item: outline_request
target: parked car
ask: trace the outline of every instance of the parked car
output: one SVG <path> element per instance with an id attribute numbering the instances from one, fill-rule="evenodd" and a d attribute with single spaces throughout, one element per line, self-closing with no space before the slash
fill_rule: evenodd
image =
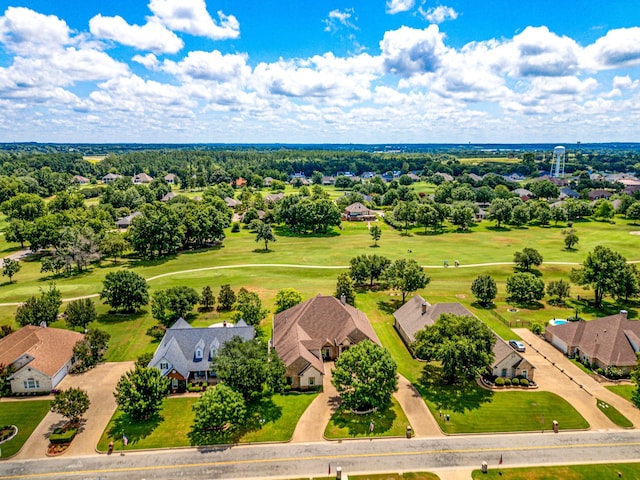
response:
<path id="1" fill-rule="evenodd" d="M 525 352 L 526 350 L 525 344 L 521 341 L 517 340 L 509 340 L 509 345 L 517 351 L 520 352 Z"/>

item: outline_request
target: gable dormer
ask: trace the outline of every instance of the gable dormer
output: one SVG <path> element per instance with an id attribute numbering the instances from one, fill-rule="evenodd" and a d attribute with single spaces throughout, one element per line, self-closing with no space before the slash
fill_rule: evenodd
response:
<path id="1" fill-rule="evenodd" d="M 214 357 L 216 353 L 220 346 L 220 344 L 217 338 L 214 338 L 214 339 L 210 346 L 209 353 L 209 361 L 213 360 Z"/>
<path id="2" fill-rule="evenodd" d="M 194 351 L 194 361 L 200 361 L 203 359 L 205 344 L 204 340 L 201 338 L 196 345 Z"/>

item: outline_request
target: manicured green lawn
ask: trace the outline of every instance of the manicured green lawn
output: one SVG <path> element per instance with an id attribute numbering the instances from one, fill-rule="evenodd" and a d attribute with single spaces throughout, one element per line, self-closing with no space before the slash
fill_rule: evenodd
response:
<path id="1" fill-rule="evenodd" d="M 596 399 L 597 405 L 600 410 L 614 423 L 618 426 L 624 428 L 633 428 L 633 423 L 614 407 L 606 402 Z"/>
<path id="2" fill-rule="evenodd" d="M 640 477 L 640 463 L 616 463 L 614 464 L 596 464 L 565 466 L 539 467 L 515 468 L 490 468 L 488 473 L 484 474 L 479 470 L 474 470 L 472 473 L 473 480 L 489 480 L 493 479 L 508 480 L 598 480 L 620 478 L 617 472 L 621 472 L 623 479 L 636 479 Z"/>
<path id="3" fill-rule="evenodd" d="M 98 450 L 107 451 L 109 442 L 113 439 L 116 450 L 174 447 L 233 442 L 243 443 L 277 441 L 285 441 L 290 438 L 301 415 L 315 397 L 315 393 L 303 395 L 275 395 L 270 399 L 265 399 L 258 405 L 252 408 L 250 418 L 242 431 L 237 436 L 220 439 L 192 430 L 194 415 L 192 408 L 197 398 L 193 397 L 175 397 L 166 399 L 157 418 L 144 422 L 133 422 L 118 409 L 110 421 L 98 444 Z M 123 447 L 122 438 L 124 433 L 129 441 L 128 447 Z"/>
<path id="4" fill-rule="evenodd" d="M 528 391 L 517 389 L 508 389 L 496 392 L 486 390 L 480 387 L 474 382 L 467 382 L 454 385 L 442 384 L 438 368 L 432 364 L 427 364 L 422 378 L 416 386 L 443 432 L 450 434 L 527 431 L 548 430 L 552 429 L 552 421 L 557 420 L 561 429 L 586 429 L 589 425 L 573 406 L 560 397 L 550 392 Z M 449 415 L 451 420 L 445 421 L 445 415 Z"/>
<path id="5" fill-rule="evenodd" d="M 439 480 L 439 476 L 435 474 L 427 472 L 407 472 L 403 473 L 388 473 L 382 474 L 348 475 L 348 479 L 359 480 Z M 323 477 L 301 478 L 296 480 L 335 480 L 335 475 L 330 477 Z"/>
<path id="6" fill-rule="evenodd" d="M 7 458 L 17 453 L 51 408 L 51 401 L 47 400 L 18 400 L 16 401 L 4 402 L 0 403 L 0 426 L 5 425 L 14 425 L 18 427 L 18 434 L 12 439 L 0 445 L 1 453 L 1 458 Z"/>
<path id="7" fill-rule="evenodd" d="M 622 385 L 608 386 L 606 388 L 616 394 L 622 397 L 628 401 L 632 403 L 632 396 L 637 386 L 629 384 Z"/>
<path id="8" fill-rule="evenodd" d="M 402 409 L 394 398 L 391 407 L 384 412 L 379 411 L 363 415 L 356 415 L 340 409 L 333 415 L 325 430 L 325 437 L 332 439 L 377 437 L 398 436 L 402 436 L 406 435 L 406 428 L 409 424 L 408 420 Z M 370 433 L 370 423 L 374 421 L 374 431 Z"/>

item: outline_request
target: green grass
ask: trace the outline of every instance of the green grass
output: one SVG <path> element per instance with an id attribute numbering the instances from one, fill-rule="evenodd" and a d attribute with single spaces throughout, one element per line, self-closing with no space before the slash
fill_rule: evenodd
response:
<path id="1" fill-rule="evenodd" d="M 65 298 L 98 293 L 106 274 L 121 268 L 130 268 L 149 279 L 151 291 L 178 285 L 190 286 L 199 291 L 208 284 L 216 293 L 222 283 L 230 283 L 235 290 L 243 286 L 259 294 L 265 307 L 272 310 L 278 289 L 294 286 L 307 299 L 315 295 L 334 293 L 336 276 L 343 270 L 275 267 L 214 268 L 240 264 L 284 264 L 346 266 L 352 257 L 364 253 L 376 253 L 393 259 L 410 256 L 423 265 L 439 267 L 444 260 L 460 260 L 462 267 L 473 263 L 510 262 L 515 251 L 534 244 L 547 261 L 581 262 L 595 245 L 604 244 L 635 260 L 635 237 L 628 233 L 638 228 L 619 218 L 615 224 L 588 221 L 574 222 L 580 238 L 579 249 L 569 252 L 564 249 L 562 227 L 550 228 L 495 229 L 492 222 L 484 222 L 472 228 L 472 233 L 459 233 L 448 227 L 447 233 L 424 235 L 418 227 L 406 237 L 380 221 L 382 236 L 378 248 L 373 248 L 366 223 L 344 223 L 344 229 L 327 236 L 292 236 L 284 229 L 278 227 L 278 241 L 271 244 L 269 253 L 265 253 L 248 230 L 243 229 L 238 233 L 229 233 L 222 246 L 151 260 L 124 259 L 114 266 L 109 260 L 91 267 L 81 274 L 55 278 L 41 274 L 37 256 L 25 261 L 13 284 L 3 283 L 0 287 L 0 302 L 21 302 L 54 280 Z M 505 297 L 505 279 L 514 272 L 512 264 L 468 268 L 427 268 L 432 283 L 419 292 L 432 303 L 459 301 L 477 315 L 504 339 L 519 337 L 489 311 L 479 307 L 470 291 L 471 282 L 479 274 L 489 274 L 496 280 L 499 292 L 494 311 L 515 326 L 519 320 L 546 323 L 552 318 L 567 318 L 577 306 L 584 318 L 596 318 L 627 308 L 632 318 L 636 316 L 637 303 L 607 303 L 603 309 L 595 310 L 588 304 L 593 292 L 572 287 L 572 297 L 564 307 L 545 303 L 511 312 Z M 107 359 L 111 361 L 134 360 L 143 353 L 153 351 L 156 345 L 143 333 L 155 323 L 148 306 L 135 316 L 110 315 L 107 307 L 97 300 L 99 319 L 90 326 L 106 329 L 112 336 Z M 364 292 L 358 293 L 358 306 L 368 314 L 383 343 L 391 349 L 394 332 L 390 328 L 390 307 L 396 305 L 397 297 L 384 292 Z M 539 270 L 545 282 L 568 278 L 572 266 L 543 264 Z M 195 326 L 201 326 L 231 318 L 233 313 L 195 313 L 188 319 Z M 402 373 L 412 380 L 419 376 L 415 364 L 402 360 L 402 354 L 394 355 Z M 14 325 L 15 306 L 0 307 L 0 324 Z M 8 251 L 16 249 L 16 244 L 7 244 L 0 235 L 0 250 Z M 269 331 L 272 314 L 263 321 L 264 332 Z M 203 268 L 210 269 L 180 273 L 176 272 Z M 65 328 L 64 322 L 56 322 L 54 326 Z M 332 189 L 331 195 L 343 193 Z M 418 187 L 433 187 L 419 183 Z"/>
<path id="2" fill-rule="evenodd" d="M 18 452 L 35 429 L 49 411 L 52 403 L 48 400 L 18 400 L 18 401 L 0 402 L 0 425 L 14 425 L 18 427 L 18 434 L 12 439 L 0 445 L 1 453 L 1 458 L 6 458 L 12 456 Z"/>
<path id="3" fill-rule="evenodd" d="M 106 451 L 110 441 L 114 441 L 115 450 L 120 450 L 124 448 L 128 450 L 203 445 L 219 443 L 244 443 L 278 441 L 285 441 L 290 438 L 300 417 L 316 395 L 312 394 L 302 395 L 275 395 L 270 399 L 265 399 L 249 408 L 250 417 L 245 426 L 238 434 L 232 437 L 218 438 L 192 430 L 194 415 L 192 407 L 198 398 L 192 397 L 175 397 L 166 399 L 161 410 L 156 418 L 143 422 L 136 422 L 131 420 L 119 410 L 116 411 L 102 435 L 98 445 L 99 450 Z M 124 433 L 129 441 L 128 447 L 123 447 L 122 439 Z"/>
<path id="4" fill-rule="evenodd" d="M 392 404 L 386 411 L 377 411 L 369 414 L 361 415 L 353 414 L 343 409 L 339 409 L 334 413 L 325 430 L 325 437 L 331 439 L 360 438 L 375 437 L 406 436 L 406 428 L 409 424 L 408 420 L 402 409 L 395 399 L 392 399 Z M 374 430 L 372 434 L 370 431 L 370 422 L 374 421 Z"/>
<path id="5" fill-rule="evenodd" d="M 375 474 L 353 475 L 349 474 L 347 478 L 354 480 L 439 480 L 440 476 L 429 472 L 407 472 L 403 473 L 393 473 Z M 335 480 L 335 475 L 330 477 L 308 477 L 297 479 L 295 480 Z"/>
<path id="6" fill-rule="evenodd" d="M 623 385 L 606 386 L 607 389 L 620 396 L 628 401 L 632 404 L 632 396 L 637 387 L 634 385 L 628 384 Z"/>
<path id="7" fill-rule="evenodd" d="M 620 412 L 613 406 L 599 399 L 596 399 L 597 407 L 615 424 L 620 427 L 625 428 L 633 428 L 633 423 L 628 419 Z"/>
<path id="8" fill-rule="evenodd" d="M 443 384 L 440 378 L 440 369 L 432 364 L 426 364 L 424 375 L 416 386 L 422 395 L 428 407 L 444 433 L 453 434 L 550 430 L 553 420 L 558 420 L 561 429 L 586 429 L 589 425 L 573 406 L 557 395 L 550 392 L 530 391 L 512 389 L 496 392 L 483 389 L 474 382 L 468 382 L 451 385 Z M 451 416 L 449 421 L 444 420 L 445 413 Z"/>
<path id="9" fill-rule="evenodd" d="M 483 474 L 479 469 L 472 472 L 472 480 L 489 480 L 493 479 L 508 480 L 599 480 L 619 478 L 618 472 L 622 472 L 622 478 L 631 479 L 637 479 L 640 474 L 640 463 L 614 463 L 610 464 L 596 464 L 565 466 L 539 467 L 513 468 L 490 468 L 487 474 Z"/>

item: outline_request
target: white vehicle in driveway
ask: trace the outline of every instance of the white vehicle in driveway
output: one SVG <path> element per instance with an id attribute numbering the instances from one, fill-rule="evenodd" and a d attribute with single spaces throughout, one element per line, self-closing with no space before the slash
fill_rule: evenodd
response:
<path id="1" fill-rule="evenodd" d="M 517 340 L 509 340 L 509 345 L 517 351 L 520 352 L 525 352 L 526 350 L 525 344 L 521 341 Z"/>

